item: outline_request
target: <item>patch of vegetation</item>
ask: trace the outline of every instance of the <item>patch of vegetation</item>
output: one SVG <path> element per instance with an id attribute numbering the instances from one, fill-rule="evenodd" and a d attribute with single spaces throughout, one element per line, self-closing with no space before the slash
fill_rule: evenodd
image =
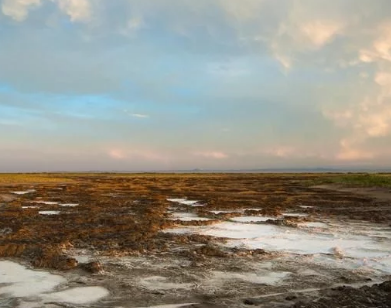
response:
<path id="1" fill-rule="evenodd" d="M 308 181 L 309 185 L 334 184 L 349 186 L 366 187 L 391 187 L 391 174 L 372 174 L 366 173 L 364 174 L 354 174 L 324 175 Z"/>
<path id="2" fill-rule="evenodd" d="M 70 179 L 65 177 L 65 175 L 59 174 L 37 173 L 19 173 L 15 174 L 11 173 L 2 173 L 0 176 L 0 184 L 18 184 L 41 183 L 61 183 L 73 181 Z"/>

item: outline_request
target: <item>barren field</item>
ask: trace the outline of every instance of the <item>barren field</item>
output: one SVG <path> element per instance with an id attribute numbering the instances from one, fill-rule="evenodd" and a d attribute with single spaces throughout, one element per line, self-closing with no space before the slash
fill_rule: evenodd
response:
<path id="1" fill-rule="evenodd" d="M 391 307 L 391 181 L 389 175 L 369 176 L 266 174 L 32 174 L 26 175 L 0 175 L 0 307 L 34 308 L 39 307 L 167 307 Z"/>

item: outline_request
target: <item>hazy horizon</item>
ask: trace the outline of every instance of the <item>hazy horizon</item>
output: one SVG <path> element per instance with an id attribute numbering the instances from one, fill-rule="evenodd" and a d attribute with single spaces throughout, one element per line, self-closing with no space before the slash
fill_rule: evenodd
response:
<path id="1" fill-rule="evenodd" d="M 361 170 L 391 170 L 391 143 L 391 2 L 387 0 L 300 0 L 200 0 L 196 1 L 152 0 L 0 0 L 0 172 L 79 171 L 139 171 L 194 170 L 306 169 L 325 168 Z"/>

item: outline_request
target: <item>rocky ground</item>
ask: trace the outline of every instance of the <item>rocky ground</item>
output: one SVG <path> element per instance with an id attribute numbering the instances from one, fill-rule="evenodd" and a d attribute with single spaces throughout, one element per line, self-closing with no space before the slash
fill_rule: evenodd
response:
<path id="1" fill-rule="evenodd" d="M 202 229 L 239 217 L 278 217 L 257 223 L 265 227 L 295 228 L 299 225 L 313 222 L 354 226 L 358 225 L 371 231 L 373 225 L 386 245 L 390 238 L 385 237 L 391 230 L 391 194 L 388 188 L 372 188 L 370 193 L 365 193 L 365 189 L 311 185 L 320 175 L 197 174 L 191 175 L 150 174 L 138 175 L 77 175 L 55 175 L 51 181 L 23 183 L 3 183 L 0 187 L 0 258 L 17 261 L 37 269 L 53 270 L 69 278 L 68 285 L 99 285 L 108 289 L 111 295 L 87 306 L 98 307 L 149 307 L 166 304 L 194 303 L 191 307 L 245 307 L 249 306 L 274 307 L 390 307 L 390 283 L 382 283 L 388 279 L 387 272 L 371 272 L 371 263 L 362 271 L 345 265 L 352 259 L 340 256 L 339 252 L 313 255 L 244 247 L 231 247 L 224 236 L 208 235 L 209 229 Z M 16 296 L 2 295 L 0 281 L 0 294 L 9 307 L 26 307 Z M 178 233 L 174 231 L 182 228 L 193 232 Z M 333 267 L 340 258 L 342 263 L 338 268 Z M 58 305 L 73 306 L 67 302 Z M 383 259 L 382 267 L 388 265 Z"/>

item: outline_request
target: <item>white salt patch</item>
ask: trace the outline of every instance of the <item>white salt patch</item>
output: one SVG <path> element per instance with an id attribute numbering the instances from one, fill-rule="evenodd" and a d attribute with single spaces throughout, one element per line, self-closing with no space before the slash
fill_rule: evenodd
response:
<path id="1" fill-rule="evenodd" d="M 228 210 L 215 210 L 211 211 L 208 211 L 214 214 L 229 213 L 239 213 L 242 211 L 238 210 L 230 210 L 232 211 Z"/>
<path id="2" fill-rule="evenodd" d="M 345 221 L 341 222 L 334 221 L 334 227 L 327 221 L 328 228 L 305 228 L 301 229 L 270 225 L 258 224 L 247 224 L 231 222 L 224 222 L 206 226 L 193 226 L 184 228 L 167 230 L 165 232 L 177 234 L 198 234 L 231 239 L 227 241 L 224 245 L 231 248 L 235 247 L 246 249 L 264 249 L 270 251 L 275 251 L 298 254 L 313 254 L 311 255 L 324 254 L 333 255 L 333 262 L 338 263 L 339 258 L 343 257 L 343 262 L 352 258 L 356 260 L 354 263 L 356 267 L 369 266 L 387 273 L 391 271 L 391 254 L 390 249 L 391 229 L 374 225 L 369 223 L 362 225 L 352 224 Z"/>
<path id="3" fill-rule="evenodd" d="M 326 223 L 318 222 L 305 222 L 303 223 L 299 223 L 298 225 L 299 227 L 310 228 L 328 228 L 328 225 Z"/>
<path id="4" fill-rule="evenodd" d="M 201 229 L 199 233 L 203 235 L 206 235 L 218 237 L 223 237 L 235 239 L 252 238 L 257 238 L 269 234 L 274 234 L 278 233 L 278 229 L 276 226 L 268 225 L 257 225 L 245 224 L 230 222 L 224 222 L 213 225 Z"/>
<path id="5" fill-rule="evenodd" d="M 163 233 L 176 234 L 181 235 L 193 233 L 193 229 L 192 231 L 189 227 L 185 228 L 176 228 L 163 230 Z"/>
<path id="6" fill-rule="evenodd" d="M 283 216 L 288 217 L 307 217 L 308 215 L 309 214 L 301 213 L 283 213 Z"/>
<path id="7" fill-rule="evenodd" d="M 95 302 L 109 295 L 108 290 L 102 287 L 82 287 L 78 288 L 69 289 L 64 291 L 48 294 L 43 294 L 42 297 L 46 302 L 60 302 L 72 304 L 85 304 Z"/>
<path id="8" fill-rule="evenodd" d="M 180 283 L 182 284 L 169 282 L 167 278 L 166 277 L 156 276 L 152 276 L 140 280 L 139 284 L 146 288 L 150 290 L 161 290 L 182 289 L 190 289 L 193 285 L 194 284 L 188 283 Z"/>
<path id="9" fill-rule="evenodd" d="M 263 209 L 261 208 L 247 208 L 243 209 L 243 211 L 260 211 Z"/>
<path id="10" fill-rule="evenodd" d="M 42 308 L 42 303 L 32 302 L 28 302 L 20 301 L 18 306 L 16 307 L 21 308 Z"/>
<path id="11" fill-rule="evenodd" d="M 15 297 L 24 297 L 35 296 L 45 292 L 49 292 L 59 285 L 67 281 L 63 277 L 42 271 L 35 271 L 27 269 L 23 266 L 13 262 L 7 261 L 0 261 L 0 284 L 8 284 L 5 286 L 0 286 L 0 294 L 9 294 Z"/>
<path id="12" fill-rule="evenodd" d="M 288 276 L 292 273 L 288 272 L 274 272 L 250 273 L 246 273 L 224 272 L 214 271 L 213 274 L 214 275 L 213 280 L 239 280 L 255 284 L 259 284 L 274 285 L 278 284 Z"/>
<path id="13" fill-rule="evenodd" d="M 174 198 L 172 199 L 167 199 L 168 201 L 178 203 L 183 205 L 194 206 L 204 206 L 197 203 L 200 201 L 191 200 L 189 200 L 182 198 Z"/>
<path id="14" fill-rule="evenodd" d="M 39 206 L 22 206 L 22 209 L 34 209 L 41 208 Z"/>
<path id="15" fill-rule="evenodd" d="M 179 213 L 173 213 L 172 216 L 173 216 L 171 219 L 183 221 L 206 221 L 211 220 L 208 218 L 200 217 L 193 213 L 190 213 L 183 212 Z"/>
<path id="16" fill-rule="evenodd" d="M 303 270 L 297 273 L 301 276 L 325 276 L 321 274 L 316 271 L 310 269 L 307 269 Z"/>
<path id="17" fill-rule="evenodd" d="M 11 193 L 18 195 L 23 195 L 33 193 L 37 191 L 33 189 L 30 190 L 22 191 L 16 191 Z"/>
<path id="18" fill-rule="evenodd" d="M 57 205 L 58 203 L 59 202 L 45 201 L 32 201 L 32 203 L 35 203 L 49 205 Z"/>
<path id="19" fill-rule="evenodd" d="M 92 258 L 90 257 L 92 256 L 80 255 L 73 255 L 72 257 L 76 259 L 78 262 L 79 263 L 86 263 L 90 262 Z"/>
<path id="20" fill-rule="evenodd" d="M 161 305 L 154 306 L 142 307 L 137 307 L 140 308 L 179 308 L 186 307 L 191 305 L 195 305 L 198 303 L 186 303 L 182 304 L 177 304 Z"/>
<path id="21" fill-rule="evenodd" d="M 309 206 L 301 205 L 299 207 L 304 209 L 308 209 L 315 208 L 313 206 Z"/>
<path id="22" fill-rule="evenodd" d="M 39 211 L 39 214 L 44 215 L 59 215 L 60 213 L 60 211 Z"/>
<path id="23" fill-rule="evenodd" d="M 70 203 L 68 204 L 58 204 L 62 207 L 76 207 L 80 205 L 76 203 Z"/>
<path id="24" fill-rule="evenodd" d="M 275 217 L 261 216 L 243 216 L 241 217 L 234 217 L 229 219 L 236 222 L 248 223 L 257 222 L 265 222 L 268 220 L 275 220 L 279 219 Z"/>

